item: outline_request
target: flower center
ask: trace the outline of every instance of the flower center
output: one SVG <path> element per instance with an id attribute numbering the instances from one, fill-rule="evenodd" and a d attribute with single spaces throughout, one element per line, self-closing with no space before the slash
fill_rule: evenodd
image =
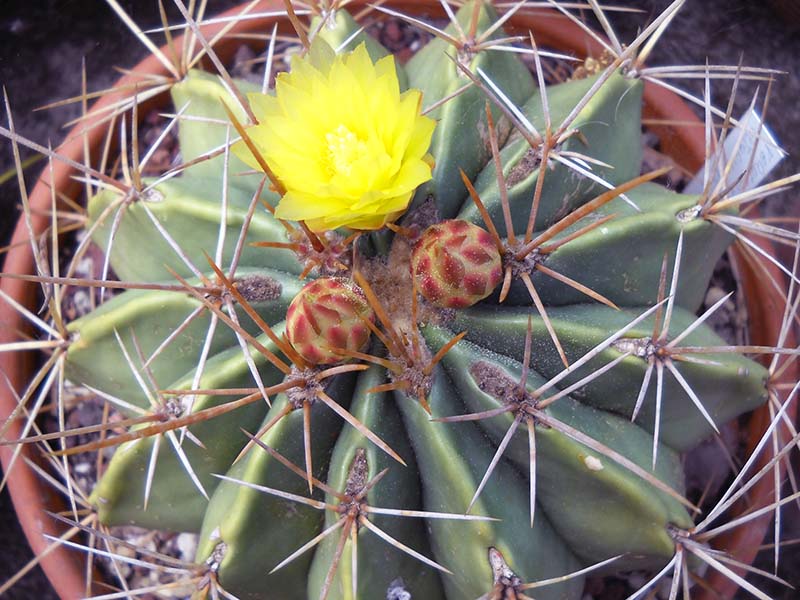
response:
<path id="1" fill-rule="evenodd" d="M 352 169 L 352 164 L 367 154 L 367 147 L 366 143 L 362 141 L 344 125 L 340 124 L 334 132 L 330 132 L 326 134 L 326 138 L 328 149 L 329 170 L 331 175 L 341 174 L 346 176 L 350 176 Z"/>

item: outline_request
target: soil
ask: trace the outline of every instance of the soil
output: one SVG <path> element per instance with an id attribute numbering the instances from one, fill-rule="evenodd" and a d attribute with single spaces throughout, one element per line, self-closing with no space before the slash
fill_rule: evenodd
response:
<path id="1" fill-rule="evenodd" d="M 68 108 L 28 116 L 31 108 L 79 92 L 80 58 L 85 55 L 90 73 L 90 88 L 105 88 L 115 77 L 107 63 L 131 66 L 145 53 L 106 6 L 93 6 L 88 18 L 80 1 L 60 2 L 42 0 L 37 6 L 20 2 L 4 3 L 0 32 L 13 42 L 0 52 L 0 80 L 8 87 L 19 132 L 42 143 L 49 139 L 56 145 L 62 133 L 57 126 L 77 114 Z M 800 38 L 791 21 L 782 20 L 759 2 L 713 0 L 706 2 L 690 0 L 649 62 L 654 65 L 684 63 L 701 64 L 707 54 L 712 63 L 735 64 L 742 51 L 744 64 L 780 68 L 794 75 L 800 72 Z M 800 171 L 800 163 L 796 156 L 800 148 L 800 107 L 795 103 L 800 94 L 800 80 L 790 75 L 774 86 L 768 117 L 785 149 L 795 155 L 781 165 L 774 176 L 783 176 Z M 5 559 L 0 563 L 0 581 L 5 580 L 28 560 L 26 544 L 15 524 L 6 493 L 0 495 L 0 545 Z M 647 17 L 668 4 L 656 0 L 624 1 L 614 3 L 644 7 L 647 12 L 637 16 L 625 15 L 612 17 L 622 38 L 630 40 Z M 0 185 L 0 246 L 10 233 L 19 192 L 13 184 Z M 32 574 L 7 595 L 11 598 L 56 598 L 41 574 Z M 389 47 L 408 48 L 416 42 L 410 30 L 400 25 L 384 28 L 380 40 Z M 144 28 L 158 24 L 157 9 L 143 7 L 144 2 L 120 2 Z M 790 545 L 783 551 L 783 576 L 800 584 L 800 550 Z M 774 215 L 800 214 L 791 204 L 788 192 L 770 200 L 766 211 Z M 800 523 L 795 506 L 789 506 L 784 517 L 785 539 L 800 538 Z M 741 310 L 734 304 L 728 308 L 725 327 L 735 339 L 741 335 Z M 703 469 L 719 470 L 720 459 L 713 449 L 705 448 L 696 455 Z M 621 597 L 626 581 L 607 581 L 597 593 L 604 598 Z M 709 292 L 709 303 L 731 285 L 727 275 L 720 275 Z M 169 163 L 174 148 L 166 147 L 161 156 L 153 157 L 154 169 Z M 0 174 L 12 166 L 9 144 L 0 153 Z M 209 13 L 217 12 L 237 3 L 232 0 L 210 0 Z M 778 598 L 792 599 L 794 592 L 778 587 L 764 590 Z M 751 97 L 743 93 L 738 96 L 735 114 L 743 113 Z M 29 168 L 28 179 L 32 182 L 40 166 Z M 181 549 L 186 545 L 174 539 L 166 543 Z M 719 90 L 716 101 L 719 106 L 727 92 Z M 80 312 L 84 302 L 78 298 L 73 311 Z M 245 65 L 249 56 L 241 55 L 236 62 Z M 148 136 L 156 136 L 155 118 Z M 237 75 L 246 75 L 246 66 Z"/>

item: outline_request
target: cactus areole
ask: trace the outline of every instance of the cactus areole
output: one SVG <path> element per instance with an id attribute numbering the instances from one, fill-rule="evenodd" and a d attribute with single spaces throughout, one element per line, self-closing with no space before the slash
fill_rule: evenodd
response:
<path id="1" fill-rule="evenodd" d="M 118 445 L 88 501 L 102 525 L 136 525 L 200 535 L 190 582 L 199 595 L 263 599 L 343 599 L 399 597 L 458 600 L 524 593 L 534 582 L 580 572 L 535 591 L 537 599 L 581 598 L 585 566 L 612 561 L 605 569 L 658 571 L 676 558 L 693 534 L 695 513 L 686 493 L 681 456 L 729 420 L 765 402 L 771 373 L 739 353 L 722 351 L 726 344 L 696 316 L 715 263 L 733 239 L 708 217 L 704 197 L 676 193 L 657 183 L 659 172 L 641 174 L 642 82 L 613 68 L 542 87 L 516 53 L 488 49 L 508 38 L 491 3 L 466 2 L 445 30 L 401 66 L 343 8 L 314 17 L 291 66 L 268 95 L 243 80 L 231 84 L 205 72 L 190 70 L 172 87 L 183 167 L 178 177 L 140 182 L 150 191 L 132 199 L 108 185 L 89 200 L 88 218 L 93 240 L 106 251 L 115 274 L 132 286 L 70 324 L 65 374 L 72 380 L 100 391 L 132 425 L 123 435 L 71 447 L 67 453 Z"/>

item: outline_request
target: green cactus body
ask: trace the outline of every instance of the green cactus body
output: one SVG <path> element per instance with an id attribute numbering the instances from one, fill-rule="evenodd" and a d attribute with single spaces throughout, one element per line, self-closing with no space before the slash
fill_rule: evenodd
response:
<path id="1" fill-rule="evenodd" d="M 644 568 L 656 566 L 672 555 L 675 547 L 667 531 L 668 526 L 690 527 L 691 520 L 684 507 L 673 498 L 651 486 L 631 472 L 551 427 L 537 423 L 536 435 L 538 494 L 543 511 L 574 553 L 589 562 L 622 555 L 615 566 L 619 568 Z M 521 381 L 521 363 L 466 342 L 458 344 L 443 360 L 443 365 L 465 403 L 468 412 L 481 412 L 502 407 L 502 400 L 486 392 Z M 567 396 L 544 409 L 546 414 L 580 431 L 624 456 L 634 457 L 641 467 L 648 470 L 652 437 L 628 420 L 581 404 Z M 662 447 L 654 475 L 681 493 L 683 475 L 678 455 Z M 519 427 L 509 447 L 509 457 L 520 469 L 527 470 L 529 465 L 529 449 L 524 427 Z M 514 418 L 510 413 L 480 423 L 492 440 L 499 445 Z M 436 350 L 453 336 L 445 330 L 428 327 L 425 337 Z M 529 373 L 527 385 L 530 392 L 546 382 L 537 372 Z M 603 519 L 596 519 L 596 510 L 602 511 Z"/>
<path id="2" fill-rule="evenodd" d="M 145 182 L 146 189 L 126 197 L 105 189 L 89 201 L 93 241 L 109 252 L 110 266 L 123 281 L 169 283 L 170 288 L 125 291 L 70 325 L 67 375 L 116 399 L 126 417 L 161 409 L 152 405 L 159 391 L 199 389 L 190 414 L 225 406 L 253 391 L 256 370 L 264 386 L 282 386 L 267 405 L 257 392 L 252 402 L 213 419 L 192 423 L 180 446 L 209 499 L 202 495 L 168 437 L 184 438 L 180 429 L 120 446 L 91 498 L 102 522 L 201 532 L 196 560 L 231 594 L 247 599 L 320 599 L 329 578 L 328 599 L 352 600 L 352 558 L 359 568 L 357 599 L 381 599 L 398 576 L 414 599 L 475 600 L 493 589 L 489 548 L 495 548 L 523 582 L 559 577 L 611 556 L 625 555 L 606 569 L 662 568 L 675 554 L 674 530 L 691 530 L 679 457 L 715 431 L 684 386 L 664 364 L 663 394 L 657 411 L 655 384 L 645 394 L 635 422 L 631 421 L 645 374 L 670 351 L 668 344 L 693 324 L 715 263 L 732 238 L 695 209 L 701 198 L 673 193 L 655 184 L 641 185 L 573 223 L 529 255 L 525 264 L 505 240 L 504 211 L 489 142 L 484 92 L 472 85 L 430 113 L 438 122 L 429 151 L 435 159 L 431 180 L 419 187 L 400 226 L 362 234 L 357 243 L 344 244 L 349 232 L 322 232 L 318 240 L 256 205 L 241 245 L 238 238 L 255 199 L 276 206 L 282 200 L 266 180 L 231 154 L 202 159 L 237 136 L 219 99 L 245 124 L 246 116 L 216 76 L 192 72 L 172 90 L 176 110 L 197 118 L 179 122 L 182 160 L 200 159 L 183 174 Z M 641 82 L 619 71 L 584 106 L 558 150 L 592 157 L 592 171 L 613 187 L 638 177 L 641 164 Z M 487 288 L 469 296 L 470 308 L 441 307 L 412 295 L 412 250 L 424 229 L 453 217 L 486 227 L 480 239 L 497 250 Z M 526 65 L 512 52 L 474 49 L 473 39 L 461 51 L 436 38 L 398 70 L 399 87 L 422 89 L 424 108 L 448 97 L 470 81 L 453 62 L 488 76 L 539 130 L 544 127 L 541 96 Z M 535 152 L 492 104 L 514 233 L 525 234 L 536 183 L 543 182 L 534 236 L 606 189 L 556 160 L 540 172 Z M 719 350 L 673 366 L 717 426 L 766 400 L 767 370 L 742 355 Z M 357 342 L 337 354 L 304 337 L 310 353 L 290 344 L 292 332 L 283 335 L 288 306 L 304 286 L 331 277 L 359 285 L 376 317 L 327 311 L 325 324 L 359 334 Z M 684 245 L 676 296 L 666 339 L 655 339 L 653 313 L 568 376 L 552 336 L 556 336 L 571 365 L 657 302 L 663 262 L 671 273 L 679 237 Z M 388 53 L 341 10 L 311 27 L 331 47 L 364 42 L 372 60 Z M 550 86 L 546 93 L 555 130 L 597 80 L 593 77 Z M 338 570 L 330 572 L 345 525 L 320 540 L 316 539 L 347 516 L 363 517 L 397 541 L 451 571 L 439 572 L 377 536 L 363 521 L 343 543 Z M 350 131 L 320 145 L 323 160 L 356 160 L 368 145 Z M 365 480 L 389 469 L 361 503 L 334 510 L 351 481 L 353 465 L 361 465 Z M 466 32 L 475 13 L 477 37 L 498 21 L 492 6 L 465 3 L 457 17 Z M 368 511 L 366 507 L 485 516 L 500 520 L 405 518 Z M 539 599 L 581 598 L 582 576 L 536 590 Z M 545 267 L 590 288 L 623 309 L 597 304 L 537 267 Z M 681 346 L 706 347 L 725 344 L 703 324 L 679 341 Z M 519 427 L 472 507 L 480 481 L 519 414 Z M 625 355 L 615 366 L 540 409 L 536 405 Z M 530 499 L 528 422 L 536 438 L 536 498 Z M 458 172 L 471 180 L 499 234 L 483 221 Z M 258 439 L 298 466 L 294 472 L 246 436 L 269 424 Z M 494 416 L 474 423 L 431 420 L 493 410 Z M 523 278 L 529 276 L 553 328 L 549 333 Z M 308 506 L 309 484 L 300 475 L 303 464 L 327 489 L 316 484 L 311 496 L 322 505 Z M 274 567 L 313 539 L 319 542 L 276 571 Z M 541 399 L 533 393 L 552 377 L 562 377 Z M 317 67 L 333 58 L 329 50 L 310 53 Z M 251 103 L 273 106 L 243 83 Z M 241 251 L 232 284 L 226 280 L 238 246 Z M 134 349 L 149 357 L 172 336 L 146 368 Z M 599 218 L 604 223 L 558 245 Z M 523 364 L 530 319 L 530 364 Z M 431 169 L 427 155 L 414 168 Z M 145 392 L 140 381 L 149 377 L 153 388 Z M 150 473 L 156 443 L 160 458 Z M 170 271 L 189 281 L 179 286 Z M 429 276 L 422 264 L 414 275 Z"/>
<path id="3" fill-rule="evenodd" d="M 220 155 L 206 160 L 203 155 L 211 151 L 224 148 L 226 140 L 228 119 L 225 109 L 226 105 L 241 122 L 246 118 L 244 111 L 223 84 L 220 78 L 200 70 L 191 70 L 184 79 L 173 86 L 170 91 L 173 104 L 177 110 L 197 121 L 183 120 L 179 129 L 179 141 L 182 161 L 200 160 L 184 172 L 184 176 L 218 178 L 223 169 L 224 156 Z M 237 177 L 237 183 L 241 186 L 255 191 L 258 180 L 257 176 Z M 230 173 L 241 173 L 249 168 L 237 157 L 231 156 L 230 161 Z M 245 81 L 239 81 L 238 86 L 243 94 L 260 91 L 255 85 Z M 235 137 L 235 131 L 231 128 L 231 137 Z"/>
<path id="4" fill-rule="evenodd" d="M 477 88 L 472 87 L 430 113 L 438 122 L 430 150 L 436 161 L 432 181 L 418 188 L 414 203 L 423 202 L 430 193 L 434 196 L 441 218 L 453 218 L 467 194 L 458 172 L 461 168 L 471 179 L 484 167 L 490 156 L 484 96 Z M 429 107 L 452 94 L 470 81 L 460 71 L 453 60 L 463 61 L 472 71 L 482 70 L 516 103 L 523 103 L 534 91 L 533 77 L 520 61 L 505 52 L 482 51 L 473 56 L 468 51 L 463 57 L 444 40 L 434 39 L 411 59 L 406 67 L 410 87 L 422 90 L 424 104 Z M 493 8 L 485 3 L 480 9 L 477 31 L 478 35 L 486 31 L 497 18 Z M 468 2 L 455 15 L 464 29 L 468 30 L 473 4 Z M 458 36 L 458 32 L 452 24 L 445 31 L 452 36 Z M 493 116 L 496 121 L 501 113 L 493 106 Z M 499 37 L 497 32 L 491 37 Z"/>
<path id="5" fill-rule="evenodd" d="M 675 367 L 686 379 L 716 423 L 723 423 L 763 403 L 766 398 L 767 373 L 765 368 L 751 360 L 734 353 L 704 354 L 709 363 L 682 362 Z M 527 309 L 499 310 L 474 308 L 458 314 L 452 326 L 456 330 L 468 330 L 467 336 L 494 351 L 521 360 L 528 318 L 532 316 L 533 334 L 532 366 L 545 377 L 551 377 L 560 372 L 563 366 L 541 319 Z M 634 309 L 617 311 L 598 305 L 575 305 L 547 310 L 569 360 L 576 360 L 635 318 L 641 312 Z M 646 362 L 638 356 L 629 356 L 612 370 L 582 387 L 573 396 L 590 405 L 630 418 L 645 374 Z M 713 433 L 712 426 L 702 418 L 686 392 L 674 378 L 666 376 L 664 380 L 664 401 L 661 412 L 661 439 L 668 445 L 678 450 L 686 450 Z M 576 382 L 588 374 L 621 355 L 625 350 L 624 346 L 619 345 L 610 348 L 563 380 L 564 387 Z M 723 341 L 706 326 L 701 326 L 687 337 L 685 345 L 708 346 L 724 345 Z M 646 430 L 653 432 L 654 422 L 655 388 L 651 387 L 637 421 Z M 676 308 L 670 330 L 672 337 L 690 325 L 695 316 Z M 652 337 L 653 323 L 652 317 L 628 332 L 624 339 L 640 340 Z"/>
<path id="6" fill-rule="evenodd" d="M 225 548 L 218 572 L 219 579 L 224 588 L 240 598 L 268 598 L 274 589 L 280 589 L 286 600 L 306 598 L 305 582 L 312 557 L 309 552 L 272 575 L 270 571 L 304 543 L 318 534 L 323 521 L 323 514 L 306 506 L 296 505 L 237 483 L 225 480 L 221 482 L 211 499 L 203 522 L 197 554 L 199 561 L 206 561 L 222 543 Z M 255 485 L 265 486 L 300 495 L 308 494 L 308 484 L 269 455 L 256 447 L 230 469 L 226 476 Z M 300 465 L 303 461 L 303 415 L 300 409 L 279 420 L 260 440 L 271 447 L 279 448 L 284 457 Z M 314 433 L 313 456 L 317 470 L 314 475 L 323 476 L 327 457 L 340 429 L 340 419 L 325 406 L 314 406 L 311 427 Z M 348 400 L 352 388 L 350 378 L 333 383 L 330 395 Z M 272 408 L 265 418 L 266 423 L 284 408 L 289 399 L 281 393 L 274 401 Z"/>
<path id="7" fill-rule="evenodd" d="M 204 252 L 213 251 L 216 245 L 206 246 L 203 241 L 210 240 L 216 241 L 220 230 L 222 186 L 221 180 L 194 178 L 174 178 L 158 184 L 138 201 L 124 208 L 125 214 L 113 239 L 111 262 L 117 275 L 127 281 L 163 281 L 171 276 L 166 266 L 185 277 L 193 276 L 193 271 L 161 235 L 139 202 L 144 202 L 195 268 L 203 271 L 207 269 L 207 260 Z M 243 248 L 240 264 L 244 266 L 263 265 L 263 252 L 248 243 L 259 241 L 286 242 L 285 228 L 268 213 L 262 210 L 253 215 L 248 232 L 247 244 Z M 230 262 L 254 192 L 231 184 L 228 189 L 227 225 L 223 255 L 224 265 Z M 111 191 L 96 195 L 89 204 L 89 219 L 94 221 L 122 197 Z M 276 254 L 270 262 L 270 267 L 298 274 L 303 268 L 293 253 L 286 251 Z M 99 226 L 94 238 L 103 249 L 107 250 L 112 224 L 109 219 Z M 136 261 L 125 260 L 130 256 L 138 256 Z M 146 252 L 143 245 L 147 239 Z"/>
<path id="8" fill-rule="evenodd" d="M 367 393 L 370 388 L 385 383 L 385 369 L 374 367 L 360 377 L 350 408 L 352 414 L 393 447 L 408 462 L 408 468 L 397 469 L 393 460 L 377 448 L 353 428 L 346 428 L 338 438 L 330 461 L 327 482 L 335 490 L 345 490 L 351 466 L 359 453 L 364 453 L 368 470 L 367 481 L 388 467 L 387 475 L 366 495 L 369 506 L 410 510 L 422 509 L 416 465 L 403 428 L 401 419 L 389 393 Z M 358 598 L 378 598 L 384 595 L 392 582 L 400 577 L 410 591 L 420 598 L 441 598 L 443 594 L 440 581 L 434 570 L 388 544 L 361 525 L 357 541 Z M 399 541 L 426 556 L 430 556 L 424 520 L 377 515 L 369 517 L 380 529 Z M 319 597 L 341 534 L 337 532 L 322 543 L 315 555 L 309 574 L 308 592 L 311 599 Z M 347 541 L 328 597 L 332 600 L 357 600 L 352 594 L 352 542 Z M 327 510 L 325 526 L 331 527 L 341 516 Z M 335 505 L 336 499 L 328 493 L 326 500 Z"/>
<path id="9" fill-rule="evenodd" d="M 613 185 L 620 184 L 638 175 L 641 162 L 640 110 L 643 86 L 640 81 L 614 74 L 595 96 L 584 107 L 570 127 L 581 133 L 571 137 L 562 144 L 564 150 L 578 152 L 615 167 L 593 166 L 593 173 Z M 539 160 L 527 141 L 518 134 L 513 133 L 501 151 L 501 156 L 515 233 L 525 233 L 531 206 L 539 175 Z M 536 229 L 547 227 L 605 188 L 559 163 L 549 162 L 550 171 L 544 179 L 542 193 L 535 224 Z M 550 86 L 546 89 L 553 127 L 558 127 L 595 83 L 595 77 Z M 475 187 L 491 218 L 499 227 L 503 220 L 501 198 L 494 165 L 489 163 L 475 179 Z M 522 106 L 522 112 L 539 131 L 544 131 L 545 124 L 541 97 L 538 91 Z M 467 198 L 458 216 L 477 224 L 482 224 L 482 217 L 473 203 Z"/>
<path id="10" fill-rule="evenodd" d="M 432 547 L 438 561 L 453 571 L 454 575 L 443 579 L 448 598 L 473 598 L 485 592 L 491 579 L 491 572 L 486 557 L 487 548 L 493 545 L 501 551 L 520 577 L 530 581 L 547 577 L 545 573 L 568 573 L 577 569 L 578 561 L 557 534 L 544 515 L 531 531 L 528 519 L 528 500 L 526 486 L 519 473 L 503 460 L 498 466 L 495 484 L 485 490 L 472 507 L 470 514 L 492 516 L 500 521 L 459 523 L 435 520 L 430 522 Z M 474 424 L 436 424 L 418 403 L 400 395 L 397 399 L 419 464 L 423 488 L 423 500 L 426 510 L 460 513 L 465 511 L 485 469 L 492 457 L 493 448 Z M 463 413 L 463 407 L 448 375 L 441 371 L 436 374 L 429 397 L 432 412 L 437 416 Z M 582 588 L 582 581 L 574 579 L 561 585 L 542 589 L 540 593 L 543 599 L 574 595 Z"/>
<path id="11" fill-rule="evenodd" d="M 143 438 L 122 446 L 114 455 L 103 478 L 92 494 L 102 521 L 111 524 L 135 523 L 139 526 L 177 531 L 199 531 L 208 503 L 187 473 L 170 440 L 163 436 Z M 226 472 L 248 440 L 239 429 L 245 423 L 259 423 L 267 412 L 266 402 L 260 400 L 209 421 L 202 421 L 188 430 L 205 446 L 201 448 L 189 439 L 181 446 L 206 494 L 212 494 L 220 481 L 213 474 Z M 204 389 L 245 388 L 253 383 L 248 363 L 238 348 L 231 348 L 212 357 L 199 384 Z M 259 369 L 264 386 L 276 385 L 282 378 L 282 374 L 252 349 L 251 358 Z M 233 401 L 235 397 L 198 395 L 191 404 L 194 413 Z M 155 444 L 159 445 L 148 505 L 145 502 L 148 474 Z M 191 372 L 168 388 L 173 389 L 191 389 L 195 372 Z M 259 341 L 274 352 L 278 349 L 262 335 Z M 156 505 L 157 510 L 147 509 Z"/>
<path id="12" fill-rule="evenodd" d="M 202 308 L 202 304 L 188 295 L 167 291 L 129 290 L 104 303 L 90 314 L 71 323 L 69 331 L 77 337 L 68 350 L 67 373 L 69 377 L 143 408 L 149 408 L 148 399 L 130 368 L 120 368 L 127 364 L 124 353 L 117 338 L 117 334 L 129 355 L 134 356 L 133 335 L 144 356 L 148 357 L 162 345 L 185 319 Z M 159 358 L 149 364 L 154 381 L 164 385 L 195 369 L 211 318 L 207 311 L 201 312 L 169 344 L 159 351 Z M 281 273 L 265 269 L 240 269 L 238 283 L 251 283 L 253 305 L 268 322 L 275 323 L 284 319 L 288 305 L 301 287 L 300 282 Z M 208 350 L 212 356 L 236 345 L 235 333 L 226 327 L 217 327 Z M 246 331 L 255 332 L 258 328 L 248 316 L 242 313 L 240 320 Z"/>
<path id="13" fill-rule="evenodd" d="M 643 184 L 626 194 L 638 210 L 621 198 L 613 200 L 552 239 L 555 243 L 587 225 L 587 221 L 615 215 L 610 221 L 559 247 L 550 254 L 536 256 L 543 265 L 583 284 L 620 306 L 647 306 L 657 302 L 659 275 L 664 255 L 668 255 L 667 272 L 672 272 L 679 235 L 683 232 L 683 258 L 676 292 L 678 305 L 695 312 L 702 302 L 705 294 L 705 283 L 710 279 L 714 266 L 732 240 L 731 234 L 702 219 L 684 219 L 683 215 L 703 201 L 700 197 L 677 194 L 655 184 Z M 554 306 L 587 302 L 588 296 L 540 272 L 533 271 L 532 280 L 543 301 Z M 511 304 L 530 304 L 530 296 L 522 284 L 516 281 L 512 286 L 507 301 Z"/>

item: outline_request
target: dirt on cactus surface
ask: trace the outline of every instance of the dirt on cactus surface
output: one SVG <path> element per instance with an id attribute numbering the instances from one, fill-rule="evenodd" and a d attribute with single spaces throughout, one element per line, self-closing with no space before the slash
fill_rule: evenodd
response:
<path id="1" fill-rule="evenodd" d="M 85 57 L 90 89 L 106 88 L 118 77 L 112 66 L 130 67 L 145 55 L 145 51 L 104 2 L 41 0 L 37 2 L 4 0 L 0 18 L 0 35 L 6 42 L 0 52 L 0 82 L 7 88 L 14 112 L 16 129 L 23 135 L 42 143 L 57 145 L 65 133 L 61 125 L 78 114 L 77 105 L 31 114 L 33 108 L 80 93 L 81 60 Z M 651 57 L 650 64 L 703 64 L 707 55 L 711 64 L 737 64 L 741 56 L 744 65 L 773 67 L 789 73 L 773 86 L 767 121 L 790 156 L 772 175 L 776 178 L 800 171 L 800 106 L 797 102 L 800 91 L 800 20 L 788 18 L 797 2 L 729 0 L 688 0 Z M 0 494 L 0 583 L 12 575 L 30 559 L 30 553 L 15 518 L 7 493 Z M 613 14 L 611 18 L 622 40 L 632 39 L 652 15 L 669 5 L 667 0 L 617 0 L 614 4 L 640 8 L 642 14 Z M 691 453 L 689 477 L 709 478 L 718 473 L 724 479 L 723 459 L 717 444 L 710 443 Z M 625 599 L 633 585 L 645 581 L 640 573 L 624 578 L 592 580 L 587 589 L 588 596 L 604 600 Z M 18 190 L 13 179 L 0 185 L 0 246 L 6 244 L 18 213 Z M 42 573 L 36 569 L 5 596 L 11 599 L 57 599 Z M 157 2 L 123 0 L 119 2 L 143 28 L 159 25 Z M 412 51 L 415 40 L 404 29 L 392 26 L 383 31 L 382 41 L 403 58 L 403 53 Z M 787 544 L 782 553 L 781 575 L 800 586 L 800 551 L 797 544 Z M 800 216 L 788 191 L 765 202 L 765 213 L 776 216 Z M 783 539 L 791 542 L 800 539 L 800 516 L 794 504 L 785 509 Z M 760 587 L 773 598 L 787 600 L 797 597 L 797 591 L 761 580 Z M 739 309 L 734 303 L 726 309 L 726 326 L 732 335 L 741 330 Z M 732 285 L 724 274 L 713 283 L 706 302 L 712 302 Z M 0 152 L 0 174 L 14 167 L 9 144 L 3 143 Z M 733 115 L 745 112 L 755 88 L 738 95 Z M 208 13 L 214 13 L 239 3 L 234 0 L 209 0 Z M 714 95 L 715 103 L 723 106 L 729 87 L 719 84 Z M 187 541 L 173 538 L 163 543 L 184 552 Z M 28 168 L 25 175 L 31 184 L 41 168 L 41 162 Z M 771 571 L 771 553 L 764 552 L 760 567 Z M 153 161 L 168 165 L 171 150 L 166 147 L 162 155 Z M 740 442 L 735 432 L 728 431 L 726 440 L 734 446 Z M 247 53 L 238 57 L 237 64 L 246 64 Z M 791 257 L 787 249 L 781 257 L 788 263 Z M 85 299 L 77 298 L 75 311 Z M 86 415 L 74 416 L 81 421 Z"/>

